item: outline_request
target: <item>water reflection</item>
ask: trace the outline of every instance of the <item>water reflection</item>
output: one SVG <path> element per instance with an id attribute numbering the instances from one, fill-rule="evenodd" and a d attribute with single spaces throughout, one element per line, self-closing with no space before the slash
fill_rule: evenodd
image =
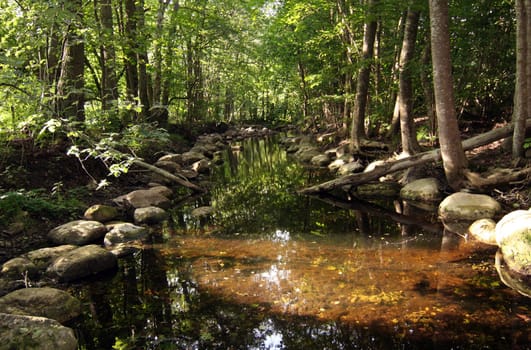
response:
<path id="1" fill-rule="evenodd" d="M 332 197 L 318 199 L 296 196 L 296 189 L 306 186 L 318 173 L 308 172 L 290 161 L 276 143 L 263 140 L 250 140 L 237 152 L 228 152 L 226 165 L 215 170 L 219 184 L 208 197 L 203 197 L 189 207 L 213 204 L 216 209 L 213 219 L 200 227 L 190 228 L 186 214 L 180 213 L 179 225 L 163 235 L 155 235 L 151 246 L 120 262 L 120 271 L 111 279 L 73 287 L 86 305 L 85 316 L 78 328 L 85 349 L 135 348 L 152 349 L 367 349 L 527 348 L 529 342 L 529 300 L 501 284 L 492 260 L 493 248 L 476 245 L 443 229 L 438 223 L 418 219 L 429 217 L 432 213 L 412 212 L 401 203 L 379 204 L 343 201 Z M 218 235 L 207 229 L 208 225 L 217 227 Z"/>

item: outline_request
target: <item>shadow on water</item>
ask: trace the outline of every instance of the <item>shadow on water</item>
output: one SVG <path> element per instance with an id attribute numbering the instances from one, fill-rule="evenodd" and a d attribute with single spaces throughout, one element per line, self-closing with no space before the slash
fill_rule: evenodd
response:
<path id="1" fill-rule="evenodd" d="M 320 199 L 298 196 L 296 190 L 321 180 L 325 175 L 314 169 L 304 169 L 291 160 L 274 139 L 252 139 L 243 143 L 241 148 L 227 152 L 224 165 L 215 169 L 212 178 L 216 185 L 209 194 L 174 210 L 172 222 L 153 235 L 153 242 L 137 253 L 122 260 L 118 274 L 71 288 L 85 303 L 85 314 L 77 329 L 82 348 L 91 349 L 447 349 L 527 349 L 529 342 L 529 300 L 500 283 L 494 264 L 494 250 L 465 240 L 460 236 L 444 231 L 431 212 L 411 212 L 407 216 L 402 203 L 390 201 L 378 203 L 346 202 L 330 197 Z M 211 217 L 199 220 L 191 217 L 191 210 L 209 204 L 216 209 Z"/>

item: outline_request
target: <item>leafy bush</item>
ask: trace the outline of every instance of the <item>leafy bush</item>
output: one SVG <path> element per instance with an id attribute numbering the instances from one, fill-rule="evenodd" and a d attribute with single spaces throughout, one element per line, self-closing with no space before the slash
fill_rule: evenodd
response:
<path id="1" fill-rule="evenodd" d="M 5 226 L 23 214 L 27 215 L 35 219 L 40 219 L 44 218 L 53 220 L 62 219 L 68 220 L 79 217 L 86 205 L 78 198 L 81 196 L 80 190 L 73 190 L 63 193 L 59 190 L 57 184 L 51 194 L 47 194 L 44 189 L 30 190 L 22 190 L 6 192 L 0 195 L 0 225 Z"/>

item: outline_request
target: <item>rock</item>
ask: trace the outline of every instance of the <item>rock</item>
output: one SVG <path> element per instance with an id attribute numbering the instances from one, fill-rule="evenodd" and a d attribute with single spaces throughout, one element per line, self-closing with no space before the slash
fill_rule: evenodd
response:
<path id="1" fill-rule="evenodd" d="M 97 204 L 90 207 L 85 211 L 84 216 L 84 220 L 90 220 L 102 222 L 105 222 L 113 220 L 119 215 L 119 211 L 116 207 L 105 205 Z"/>
<path id="2" fill-rule="evenodd" d="M 523 275 L 531 275 L 531 211 L 521 210 L 517 210 L 505 215 L 497 224 L 495 230 L 496 241 L 503 255 L 503 258 L 509 268 Z"/>
<path id="3" fill-rule="evenodd" d="M 433 202 L 441 200 L 442 195 L 440 191 L 440 186 L 439 181 L 435 178 L 423 178 L 411 182 L 403 187 L 400 191 L 400 196 L 402 199 L 414 201 L 429 201 Z"/>
<path id="4" fill-rule="evenodd" d="M 63 255 L 52 262 L 48 269 L 49 273 L 57 277 L 62 281 L 67 282 L 87 277 L 108 270 L 115 269 L 117 266 L 117 259 L 113 254 L 101 247 L 96 245 L 88 245 L 73 250 Z"/>
<path id="5" fill-rule="evenodd" d="M 0 338 L 2 341 L 0 348 L 5 349 L 23 349 L 46 350 L 50 349 L 59 350 L 76 350 L 79 346 L 73 330 L 63 326 L 58 322 L 54 320 L 42 317 L 14 315 L 8 314 L 0 314 Z"/>
<path id="6" fill-rule="evenodd" d="M 155 224 L 163 221 L 168 218 L 168 213 L 164 210 L 160 208 L 156 207 L 147 207 L 135 209 L 134 214 L 134 219 L 135 223 L 140 224 Z"/>
<path id="7" fill-rule="evenodd" d="M 299 148 L 299 149 L 295 154 L 295 155 L 300 162 L 305 163 L 309 163 L 314 156 L 320 155 L 320 151 L 315 147 L 310 145 L 304 145 Z"/>
<path id="8" fill-rule="evenodd" d="M 157 193 L 168 198 L 172 197 L 173 193 L 173 192 L 169 187 L 165 186 L 158 185 L 149 188 L 149 191 L 151 191 L 155 193 Z"/>
<path id="9" fill-rule="evenodd" d="M 39 275 L 39 270 L 32 261 L 24 257 L 16 257 L 5 262 L 2 266 L 1 273 L 2 277 L 13 279 L 23 279 L 27 277 L 33 278 Z"/>
<path id="10" fill-rule="evenodd" d="M 103 238 L 103 237 L 107 231 L 106 227 L 100 222 L 89 220 L 77 220 L 59 226 L 51 230 L 48 234 L 48 238 L 55 244 L 61 245 L 65 244 L 82 245 L 94 242 Z"/>
<path id="11" fill-rule="evenodd" d="M 190 165 L 196 162 L 207 158 L 204 154 L 196 152 L 190 151 L 189 151 L 182 154 L 182 163 L 185 165 Z"/>
<path id="12" fill-rule="evenodd" d="M 483 218 L 492 218 L 501 212 L 501 205 L 495 200 L 487 195 L 466 193 L 464 192 L 457 192 L 445 198 L 439 205 L 439 216 L 444 220 L 452 221 L 467 220 L 472 221 Z"/>
<path id="13" fill-rule="evenodd" d="M 153 188 L 147 189 L 136 190 L 129 193 L 125 195 L 113 199 L 113 202 L 121 206 L 129 206 L 135 208 L 139 208 L 153 206 L 159 207 L 164 209 L 168 209 L 171 205 L 171 201 L 157 189 L 158 186 Z"/>
<path id="14" fill-rule="evenodd" d="M 483 243 L 491 245 L 497 245 L 495 232 L 496 222 L 491 219 L 480 219 L 475 221 L 470 225 L 467 232 L 477 240 Z"/>
<path id="15" fill-rule="evenodd" d="M 214 208 L 210 206 L 202 206 L 204 207 L 199 207 L 192 210 L 191 215 L 192 217 L 197 218 L 207 217 L 213 214 L 214 210 Z"/>
<path id="16" fill-rule="evenodd" d="M 139 226 L 129 223 L 122 223 L 120 224 L 116 224 L 106 235 L 104 239 L 104 244 L 108 247 L 122 243 L 129 243 L 137 241 L 141 241 L 147 238 L 149 232 L 147 228 Z"/>
<path id="17" fill-rule="evenodd" d="M 196 162 L 195 162 L 191 165 L 191 169 L 197 172 L 198 173 L 208 173 L 210 170 L 210 163 L 208 160 L 204 159 L 201 160 Z"/>
<path id="18" fill-rule="evenodd" d="M 169 155 L 165 155 L 159 158 L 157 162 L 164 162 L 166 161 L 175 163 L 180 164 L 182 163 L 182 155 L 180 154 L 167 154 Z"/>
<path id="19" fill-rule="evenodd" d="M 44 272 L 48 268 L 52 261 L 64 254 L 78 248 L 78 246 L 72 245 L 62 245 L 60 246 L 43 248 L 31 251 L 23 255 L 32 262 L 37 268 L 40 272 Z"/>
<path id="20" fill-rule="evenodd" d="M 46 287 L 44 288 L 25 288 L 14 291 L 0 298 L 0 313 L 6 313 L 20 315 L 46 317 L 57 321 L 63 323 L 70 321 L 81 315 L 81 302 L 66 292 L 58 289 Z"/>
<path id="21" fill-rule="evenodd" d="M 156 167 L 164 170 L 168 172 L 173 173 L 180 171 L 182 167 L 181 166 L 181 165 L 175 162 L 171 161 L 163 161 L 159 160 L 153 165 Z"/>
<path id="22" fill-rule="evenodd" d="M 321 166 L 323 167 L 328 166 L 328 165 L 331 161 L 329 155 L 325 154 L 320 154 L 311 158 L 310 163 L 317 166 Z"/>
<path id="23" fill-rule="evenodd" d="M 337 173 L 342 176 L 354 173 L 360 172 L 363 170 L 363 166 L 359 160 L 358 161 L 350 162 L 345 164 L 341 166 L 337 169 Z"/>

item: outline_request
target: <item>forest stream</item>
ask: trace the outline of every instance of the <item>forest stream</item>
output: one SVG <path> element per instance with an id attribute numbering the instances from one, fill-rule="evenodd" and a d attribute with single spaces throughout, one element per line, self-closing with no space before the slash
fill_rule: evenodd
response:
<path id="1" fill-rule="evenodd" d="M 409 225 L 392 220 L 398 201 L 391 199 L 379 200 L 368 206 L 369 211 L 337 208 L 320 199 L 297 194 L 297 190 L 319 182 L 330 175 L 317 169 L 304 168 L 288 156 L 276 137 L 261 139 L 248 139 L 226 151 L 224 164 L 212 169 L 212 191 L 172 209 L 172 219 L 154 232 L 152 241 L 133 255 L 121 260 L 117 274 L 71 286 L 70 291 L 84 302 L 84 316 L 75 327 L 81 349 L 488 349 L 529 349 L 530 299 L 503 284 L 494 263 L 497 249 L 468 240 L 463 236 L 445 231 L 436 218 L 436 212 L 417 209 L 412 215 L 419 224 Z M 209 205 L 215 209 L 212 215 L 199 220 L 191 216 L 192 209 Z"/>

